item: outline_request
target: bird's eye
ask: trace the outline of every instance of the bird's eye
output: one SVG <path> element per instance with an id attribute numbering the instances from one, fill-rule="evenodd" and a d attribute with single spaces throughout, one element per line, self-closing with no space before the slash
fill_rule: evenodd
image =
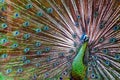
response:
<path id="1" fill-rule="evenodd" d="M 82 42 L 85 42 L 89 40 L 88 36 L 84 34 L 83 34 L 80 39 Z"/>

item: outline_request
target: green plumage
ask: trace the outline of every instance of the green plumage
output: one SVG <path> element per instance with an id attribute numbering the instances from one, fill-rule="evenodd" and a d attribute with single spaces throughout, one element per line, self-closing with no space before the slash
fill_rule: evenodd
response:
<path id="1" fill-rule="evenodd" d="M 76 79 L 74 80 L 84 79 L 85 77 L 86 71 L 86 67 L 83 61 L 84 61 L 84 57 L 86 50 L 88 42 L 84 42 L 86 43 L 83 43 L 78 52 L 76 56 L 73 61 L 72 66 L 72 71 L 71 75 L 72 73 L 72 78 Z"/>

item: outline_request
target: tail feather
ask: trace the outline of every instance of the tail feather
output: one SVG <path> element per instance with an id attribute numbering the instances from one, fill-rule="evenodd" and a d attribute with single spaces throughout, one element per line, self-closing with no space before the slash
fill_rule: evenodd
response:
<path id="1" fill-rule="evenodd" d="M 82 47 L 85 39 L 87 38 L 83 35 L 87 35 L 89 39 L 87 48 L 84 54 L 83 63 L 87 62 L 85 65 L 87 69 L 86 69 L 84 77 L 90 80 L 120 80 L 120 52 L 119 47 L 120 39 L 119 35 L 120 31 L 120 21 L 119 17 L 120 9 L 120 2 L 117 0 L 1 0 L 0 3 L 0 42 L 0 80 L 5 80 L 8 78 L 11 80 L 21 80 L 19 79 L 28 80 L 65 80 L 71 78 L 71 74 L 72 64 L 75 58 L 78 54 L 78 50 Z M 82 42 L 81 37 L 85 38 Z"/>

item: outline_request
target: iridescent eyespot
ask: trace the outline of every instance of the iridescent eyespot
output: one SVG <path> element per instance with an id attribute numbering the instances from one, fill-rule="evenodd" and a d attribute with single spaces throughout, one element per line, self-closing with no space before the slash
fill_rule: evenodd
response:
<path id="1" fill-rule="evenodd" d="M 36 30 L 35 28 L 36 33 L 40 33 L 41 31 L 40 27 L 39 29 L 38 27 Z"/>
<path id="2" fill-rule="evenodd" d="M 98 15 L 99 14 L 98 11 L 95 11 L 94 14 L 95 19 Z"/>
<path id="3" fill-rule="evenodd" d="M 88 67 L 88 71 L 92 71 L 92 67 Z"/>
<path id="4" fill-rule="evenodd" d="M 79 23 L 77 22 L 75 22 L 75 26 L 78 27 L 79 27 Z"/>
<path id="5" fill-rule="evenodd" d="M 49 26 L 44 26 L 43 29 L 43 31 L 48 31 L 49 30 Z"/>
<path id="6" fill-rule="evenodd" d="M 107 49 L 108 48 L 104 49 L 101 51 L 105 54 L 106 54 L 110 51 Z"/>
<path id="7" fill-rule="evenodd" d="M 12 72 L 12 69 L 7 69 L 6 72 L 6 74 L 8 74 Z"/>
<path id="8" fill-rule="evenodd" d="M 64 52 L 62 52 L 58 54 L 60 58 L 61 57 L 64 57 Z"/>
<path id="9" fill-rule="evenodd" d="M 13 36 L 17 36 L 21 33 L 18 31 L 14 31 L 13 34 Z"/>
<path id="10" fill-rule="evenodd" d="M 43 53 L 41 52 L 43 51 L 40 50 L 36 51 L 37 56 L 38 55 L 41 55 Z"/>
<path id="11" fill-rule="evenodd" d="M 26 56 L 22 56 L 22 60 L 25 61 L 27 59 Z"/>
<path id="12" fill-rule="evenodd" d="M 46 79 L 49 75 L 49 72 L 46 72 L 44 76 Z"/>
<path id="13" fill-rule="evenodd" d="M 95 52 L 98 52 L 99 49 L 97 47 L 92 49 L 94 53 Z"/>
<path id="14" fill-rule="evenodd" d="M 91 75 L 91 78 L 95 78 L 95 74 L 93 72 Z"/>
<path id="15" fill-rule="evenodd" d="M 26 6 L 26 9 L 29 9 L 33 7 L 32 3 L 28 3 Z"/>
<path id="16" fill-rule="evenodd" d="M 102 29 L 105 27 L 105 22 L 103 21 L 101 21 L 99 25 L 99 28 Z"/>
<path id="17" fill-rule="evenodd" d="M 114 43 L 118 40 L 115 38 L 110 38 L 109 42 L 112 43 Z"/>
<path id="18" fill-rule="evenodd" d="M 38 11 L 37 14 L 37 16 L 41 16 L 39 17 L 43 16 L 43 13 L 40 11 Z"/>
<path id="19" fill-rule="evenodd" d="M 23 35 L 23 38 L 26 39 L 30 38 L 31 35 L 28 33 L 27 33 Z"/>
<path id="20" fill-rule="evenodd" d="M 23 63 L 28 64 L 32 63 L 31 62 L 30 60 L 27 60 Z"/>
<path id="21" fill-rule="evenodd" d="M 5 11 L 6 9 L 5 5 L 4 7 L 3 5 L 1 8 L 2 11 Z"/>
<path id="22" fill-rule="evenodd" d="M 28 27 L 30 24 L 30 22 L 28 21 L 24 22 L 23 25 L 24 27 Z"/>
<path id="23" fill-rule="evenodd" d="M 0 0 L 0 3 L 4 3 L 4 0 Z"/>
<path id="24" fill-rule="evenodd" d="M 4 59 L 8 57 L 8 54 L 4 53 L 4 55 L 3 53 L 1 57 Z"/>
<path id="25" fill-rule="evenodd" d="M 45 47 L 44 51 L 46 52 L 50 51 L 50 48 L 49 47 Z"/>
<path id="26" fill-rule="evenodd" d="M 116 31 L 120 29 L 120 26 L 119 25 L 115 25 L 113 28 L 114 31 Z"/>
<path id="27" fill-rule="evenodd" d="M 17 72 L 19 73 L 23 72 L 23 69 L 22 68 L 18 68 Z"/>
<path id="28" fill-rule="evenodd" d="M 105 61 L 105 63 L 108 67 L 110 64 L 110 62 L 109 61 Z"/>
<path id="29" fill-rule="evenodd" d="M 53 8 L 47 8 L 47 13 L 53 13 Z"/>
<path id="30" fill-rule="evenodd" d="M 8 39 L 4 38 L 3 37 L 0 41 L 0 45 L 1 43 L 2 45 L 8 42 Z"/>
<path id="31" fill-rule="evenodd" d="M 78 15 L 77 18 L 80 19 L 81 17 L 82 16 Z"/>
<path id="32" fill-rule="evenodd" d="M 30 51 L 30 48 L 25 48 L 24 51 L 26 53 Z"/>
<path id="33" fill-rule="evenodd" d="M 7 28 L 8 27 L 6 23 L 4 23 L 1 25 L 3 29 Z"/>
<path id="34" fill-rule="evenodd" d="M 37 79 L 37 75 L 35 73 L 33 76 L 33 80 L 36 80 Z"/>
<path id="35" fill-rule="evenodd" d="M 119 60 L 120 59 L 120 55 L 118 54 L 116 54 L 115 57 L 116 60 Z"/>
<path id="36" fill-rule="evenodd" d="M 40 66 L 40 63 L 36 63 L 35 66 L 38 67 Z"/>
<path id="37" fill-rule="evenodd" d="M 35 42 L 35 46 L 38 47 L 42 46 L 41 45 L 41 42 Z"/>
<path id="38" fill-rule="evenodd" d="M 75 39 L 77 36 L 77 34 L 75 33 L 71 35 L 73 36 L 72 37 Z"/>
<path id="39" fill-rule="evenodd" d="M 16 18 L 20 17 L 20 15 L 17 11 L 15 14 L 14 12 L 14 18 Z"/>
<path id="40" fill-rule="evenodd" d="M 12 46 L 12 48 L 17 48 L 18 47 L 18 43 L 14 43 Z"/>
<path id="41" fill-rule="evenodd" d="M 97 41 L 100 43 L 102 43 L 104 40 L 104 38 L 102 37 Z"/>

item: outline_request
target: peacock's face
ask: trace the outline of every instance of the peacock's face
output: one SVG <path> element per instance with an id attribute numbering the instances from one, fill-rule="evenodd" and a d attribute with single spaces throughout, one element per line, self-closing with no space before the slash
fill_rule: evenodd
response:
<path id="1" fill-rule="evenodd" d="M 82 34 L 80 40 L 80 41 L 84 43 L 85 42 L 89 41 L 89 37 L 85 34 Z"/>

